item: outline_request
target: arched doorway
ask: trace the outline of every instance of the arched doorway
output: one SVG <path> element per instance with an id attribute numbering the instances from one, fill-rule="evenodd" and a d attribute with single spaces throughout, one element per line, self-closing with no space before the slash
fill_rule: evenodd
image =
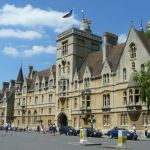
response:
<path id="1" fill-rule="evenodd" d="M 59 113 L 58 120 L 58 125 L 59 127 L 63 126 L 67 126 L 68 124 L 68 120 L 66 114 L 62 113 L 60 115 Z"/>

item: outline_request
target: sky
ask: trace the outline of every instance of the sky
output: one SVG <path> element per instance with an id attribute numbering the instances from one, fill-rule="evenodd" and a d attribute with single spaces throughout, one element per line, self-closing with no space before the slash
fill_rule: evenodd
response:
<path id="1" fill-rule="evenodd" d="M 56 58 L 56 43 L 57 35 L 62 32 L 72 27 L 80 28 L 82 19 L 82 15 L 81 10 L 84 10 L 85 17 L 91 20 L 91 28 L 93 33 L 102 36 L 104 32 L 111 32 L 118 35 L 120 43 L 125 41 L 129 30 L 131 26 L 131 21 L 133 21 L 135 28 L 140 29 L 141 23 L 141 19 L 145 30 L 147 22 L 150 21 L 150 15 L 149 11 L 150 1 L 148 0 L 0 0 L 0 87 L 2 87 L 2 82 L 17 78 L 18 72 L 21 65 L 22 65 L 24 74 L 27 75 L 29 65 L 33 65 L 34 70 L 40 70 L 49 68 L 53 64 L 55 64 Z M 66 18 L 61 17 L 64 15 L 73 9 L 73 14 L 70 18 Z"/>

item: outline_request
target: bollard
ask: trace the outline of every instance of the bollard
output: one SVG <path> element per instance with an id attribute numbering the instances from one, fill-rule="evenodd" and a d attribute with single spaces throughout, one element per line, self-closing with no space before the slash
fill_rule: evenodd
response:
<path id="1" fill-rule="evenodd" d="M 121 147 L 126 147 L 126 143 L 127 137 L 125 130 L 118 130 L 118 145 L 116 146 Z"/>
<path id="2" fill-rule="evenodd" d="M 80 129 L 80 144 L 87 144 L 88 143 L 87 138 L 87 129 Z"/>

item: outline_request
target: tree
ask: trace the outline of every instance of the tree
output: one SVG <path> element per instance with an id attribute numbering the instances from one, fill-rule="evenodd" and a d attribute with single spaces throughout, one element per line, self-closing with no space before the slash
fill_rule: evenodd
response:
<path id="1" fill-rule="evenodd" d="M 143 67 L 139 73 L 137 72 L 134 77 L 134 79 L 137 83 L 138 82 L 140 90 L 140 92 L 141 100 L 146 103 L 147 107 L 149 113 L 150 111 L 150 62 L 149 62 L 145 65 L 144 69 Z"/>
<path id="2" fill-rule="evenodd" d="M 147 40 L 150 41 L 150 31 L 148 30 L 144 32 L 144 34 Z"/>

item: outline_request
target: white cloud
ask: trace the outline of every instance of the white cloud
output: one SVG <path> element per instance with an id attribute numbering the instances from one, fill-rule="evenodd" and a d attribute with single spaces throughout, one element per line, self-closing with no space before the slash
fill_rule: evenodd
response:
<path id="1" fill-rule="evenodd" d="M 124 43 L 125 42 L 127 38 L 127 34 L 125 33 L 121 34 L 118 36 L 118 43 Z"/>
<path id="2" fill-rule="evenodd" d="M 0 38 L 10 38 L 14 37 L 15 38 L 26 39 L 30 40 L 40 38 L 42 38 L 42 35 L 40 33 L 33 31 L 29 30 L 25 31 L 10 29 L 1 29 L 0 32 Z"/>
<path id="3" fill-rule="evenodd" d="M 50 45 L 46 47 L 42 46 L 34 45 L 36 46 L 34 46 L 30 49 L 21 50 L 13 47 L 5 47 L 2 52 L 7 55 L 14 57 L 30 57 L 41 54 L 54 54 L 56 50 L 56 47 Z"/>
<path id="4" fill-rule="evenodd" d="M 67 29 L 73 25 L 80 25 L 80 22 L 72 16 L 68 18 L 62 18 L 62 17 L 65 13 L 63 12 L 51 10 L 45 10 L 38 8 L 34 8 L 30 5 L 26 5 L 25 7 L 21 8 L 11 5 L 5 4 L 0 11 L 0 25 L 8 26 L 18 26 L 29 27 L 42 26 L 46 26 L 52 29 L 56 32 L 61 32 Z"/>
<path id="5" fill-rule="evenodd" d="M 7 55 L 9 55 L 13 57 L 18 57 L 19 56 L 19 52 L 17 51 L 18 50 L 12 47 L 5 47 L 2 52 L 6 54 Z"/>

